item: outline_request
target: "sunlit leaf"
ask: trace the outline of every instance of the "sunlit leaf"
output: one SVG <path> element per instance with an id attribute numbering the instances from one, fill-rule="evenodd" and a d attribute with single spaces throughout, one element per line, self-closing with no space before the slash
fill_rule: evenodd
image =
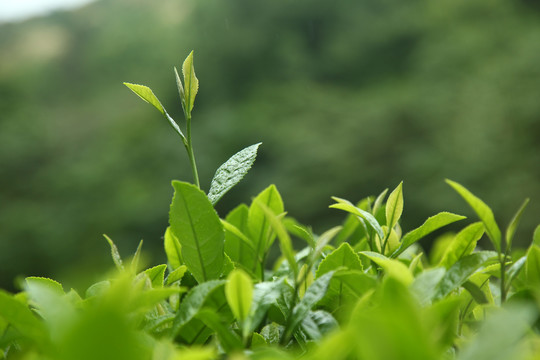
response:
<path id="1" fill-rule="evenodd" d="M 523 213 L 525 209 L 529 202 L 529 201 L 528 197 L 522 204 L 510 222 L 507 228 L 505 236 L 506 244 L 507 248 L 509 249 L 511 248 L 513 239 L 516 229 L 520 222 Z"/>
<path id="2" fill-rule="evenodd" d="M 485 228 L 482 222 L 478 222 L 469 225 L 459 232 L 447 246 L 445 251 L 439 264 L 448 268 L 461 258 L 472 253 L 476 246 L 477 241 L 484 235 Z"/>
<path id="3" fill-rule="evenodd" d="M 402 186 L 403 182 L 401 182 L 391 194 L 390 194 L 386 203 L 386 223 L 389 232 L 393 228 L 400 218 L 402 214 L 404 205 L 403 198 Z"/>
<path id="4" fill-rule="evenodd" d="M 250 277 L 242 270 L 236 269 L 229 274 L 225 288 L 225 294 L 229 305 L 236 318 L 241 322 L 245 320 L 249 313 L 253 296 L 253 284 Z"/>
<path id="5" fill-rule="evenodd" d="M 198 91 L 199 86 L 199 82 L 195 74 L 193 63 L 193 52 L 192 50 L 185 60 L 183 64 L 182 69 L 184 80 L 184 92 L 186 108 L 186 112 L 190 114 L 194 106 L 194 102 Z"/>

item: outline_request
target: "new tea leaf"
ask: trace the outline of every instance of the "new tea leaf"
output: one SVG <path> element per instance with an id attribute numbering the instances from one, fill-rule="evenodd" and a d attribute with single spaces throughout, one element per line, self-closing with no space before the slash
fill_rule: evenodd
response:
<path id="1" fill-rule="evenodd" d="M 494 217 L 492 210 L 481 200 L 460 184 L 450 180 L 445 180 L 469 205 L 475 212 L 486 227 L 486 231 L 494 246 L 497 252 L 501 253 L 501 233 Z"/>
<path id="2" fill-rule="evenodd" d="M 229 274 L 225 288 L 225 293 L 227 301 L 235 317 L 241 322 L 246 318 L 250 311 L 250 308 L 253 296 L 253 285 L 250 277 L 242 270 L 234 270 Z"/>
<path id="3" fill-rule="evenodd" d="M 506 245 L 508 249 L 510 249 L 512 245 L 513 238 L 517 227 L 518 226 L 521 219 L 521 217 L 525 209 L 529 202 L 529 201 L 528 197 L 522 204 L 512 219 L 506 231 L 506 237 L 505 235 Z"/>
<path id="4" fill-rule="evenodd" d="M 186 107 L 186 111 L 189 115 L 194 107 L 194 103 L 198 90 L 199 82 L 195 74 L 193 63 L 193 51 L 192 51 L 185 60 L 182 67 L 182 70 L 184 78 L 184 96 Z"/>
<path id="5" fill-rule="evenodd" d="M 389 232 L 396 224 L 400 218 L 402 214 L 403 210 L 403 197 L 402 186 L 403 182 L 401 182 L 396 188 L 389 196 L 386 205 L 386 224 L 388 227 Z"/>
<path id="6" fill-rule="evenodd" d="M 261 143 L 257 143 L 246 148 L 238 152 L 218 168 L 212 180 L 210 189 L 207 196 L 214 205 L 218 202 L 221 197 L 239 182 L 242 180 L 253 164 L 257 155 L 257 150 Z"/>

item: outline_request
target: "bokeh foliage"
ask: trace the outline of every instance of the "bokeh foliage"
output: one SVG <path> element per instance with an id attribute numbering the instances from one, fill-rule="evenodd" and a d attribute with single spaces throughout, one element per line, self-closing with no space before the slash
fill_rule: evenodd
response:
<path id="1" fill-rule="evenodd" d="M 71 278 L 62 270 L 75 264 L 97 270 L 106 260 L 101 233 L 110 234 L 122 249 L 134 248 L 142 236 L 147 250 L 160 248 L 172 188 L 167 186 L 172 178 L 190 179 L 181 143 L 149 107 L 141 106 L 121 84 L 126 80 L 150 85 L 173 116 L 181 113 L 171 68 L 180 65 L 182 55 L 194 48 L 202 85 L 194 111 L 195 142 L 203 189 L 208 189 L 213 170 L 231 154 L 257 141 L 262 141 L 258 163 L 242 184 L 222 199 L 218 207 L 222 217 L 235 203 L 246 202 L 269 183 L 277 183 L 291 213 L 321 229 L 337 217 L 328 207 L 331 194 L 356 200 L 379 191 L 384 186 L 405 180 L 408 195 L 405 228 L 416 228 L 426 216 L 442 209 L 464 209 L 442 181 L 446 176 L 475 189 L 479 196 L 488 200 L 502 220 L 510 218 L 520 199 L 531 196 L 531 203 L 515 241 L 529 239 L 540 211 L 540 142 L 540 12 L 534 2 L 491 0 L 466 1 L 390 0 L 285 1 L 239 0 L 103 0 L 71 13 L 59 13 L 18 24 L 0 24 L 0 284 L 8 287 L 16 274 Z"/>

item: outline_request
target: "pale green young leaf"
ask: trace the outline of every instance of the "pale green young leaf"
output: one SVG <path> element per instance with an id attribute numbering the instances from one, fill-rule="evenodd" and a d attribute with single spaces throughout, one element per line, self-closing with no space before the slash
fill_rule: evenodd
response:
<path id="1" fill-rule="evenodd" d="M 374 203 L 372 210 L 372 214 L 375 216 L 382 205 L 385 197 L 388 191 L 388 188 L 387 188 L 377 197 Z"/>
<path id="2" fill-rule="evenodd" d="M 224 229 L 226 232 L 226 234 L 229 233 L 233 235 L 238 239 L 251 250 L 255 250 L 251 239 L 249 238 L 241 231 L 235 226 L 226 220 L 221 219 Z M 227 250 L 226 253 L 228 253 Z"/>
<path id="3" fill-rule="evenodd" d="M 224 231 L 220 220 L 212 205 L 204 193 L 194 185 L 185 182 L 173 181 L 175 192 L 170 209 L 169 220 L 171 230 L 180 242 L 183 260 L 190 271 L 199 283 L 212 279 L 216 279 L 220 276 L 224 260 Z"/>
<path id="4" fill-rule="evenodd" d="M 162 287 L 164 283 L 164 277 L 167 266 L 166 264 L 161 264 L 145 270 L 144 272 L 148 277 L 153 287 Z"/>
<path id="5" fill-rule="evenodd" d="M 311 255 L 311 258 L 313 261 L 317 259 L 322 252 L 324 248 L 328 245 L 337 234 L 342 230 L 342 226 L 336 226 L 326 231 L 317 238 L 315 248 Z"/>
<path id="6" fill-rule="evenodd" d="M 186 112 L 185 105 L 185 94 L 181 79 L 178 72 L 176 67 L 174 67 L 175 78 L 179 95 L 181 102 L 182 107 Z"/>
<path id="7" fill-rule="evenodd" d="M 392 193 L 390 194 L 386 203 L 385 213 L 386 215 L 386 223 L 389 232 L 393 228 L 400 218 L 402 214 L 404 204 L 403 199 L 403 195 L 402 186 L 403 182 L 400 183 Z"/>
<path id="8" fill-rule="evenodd" d="M 387 275 L 394 278 L 398 280 L 405 285 L 409 285 L 413 282 L 414 278 L 411 272 L 407 266 L 398 260 L 388 258 L 381 254 L 369 251 L 363 251 L 359 253 L 365 256 L 378 265 L 384 270 Z"/>
<path id="9" fill-rule="evenodd" d="M 466 217 L 446 212 L 441 212 L 427 219 L 421 226 L 416 229 L 409 232 L 402 237 L 400 246 L 397 250 L 392 253 L 391 258 L 394 258 L 398 256 L 410 246 L 414 243 L 421 239 L 432 232 L 452 223 L 466 218 Z"/>
<path id="10" fill-rule="evenodd" d="M 0 289 L 0 318 L 2 318 L 19 331 L 23 337 L 39 342 L 43 342 L 47 336 L 45 327 L 42 321 L 39 320 L 32 312 L 29 308 L 28 305 L 18 300 L 12 295 Z"/>
<path id="11" fill-rule="evenodd" d="M 523 213 L 525 209 L 529 202 L 529 198 L 526 198 L 508 225 L 505 236 L 506 244 L 507 249 L 511 249 L 513 238 L 515 234 L 516 229 L 520 222 Z"/>
<path id="12" fill-rule="evenodd" d="M 184 90 L 186 109 L 186 113 L 190 114 L 194 106 L 194 102 L 198 91 L 199 86 L 199 82 L 195 74 L 193 62 L 193 52 L 192 50 L 183 63 L 182 70 L 184 78 Z"/>
<path id="13" fill-rule="evenodd" d="M 492 210 L 481 200 L 464 187 L 458 183 L 447 179 L 446 182 L 464 199 L 475 212 L 483 223 L 485 225 L 487 234 L 499 254 L 501 251 L 501 232 L 495 220 Z"/>
<path id="14" fill-rule="evenodd" d="M 525 265 L 525 272 L 528 284 L 531 287 L 536 287 L 540 286 L 540 246 L 532 244 L 527 253 L 527 259 Z"/>
<path id="15" fill-rule="evenodd" d="M 103 234 L 103 235 L 109 244 L 111 249 L 111 255 L 114 263 L 119 271 L 123 271 L 124 269 L 123 263 L 117 248 L 113 241 L 105 234 Z"/>
<path id="16" fill-rule="evenodd" d="M 271 244 L 269 237 L 270 224 L 269 223 L 265 211 L 256 203 L 262 203 L 267 207 L 275 214 L 282 214 L 284 211 L 283 201 L 275 185 L 271 185 L 268 187 L 255 197 L 249 209 L 248 216 L 248 232 L 253 241 L 258 254 L 263 254 Z"/>
<path id="17" fill-rule="evenodd" d="M 181 249 L 181 245 L 177 237 L 172 232 L 170 227 L 167 227 L 164 237 L 164 247 L 168 262 L 170 266 L 173 270 L 179 268 L 183 263 Z"/>
<path id="18" fill-rule="evenodd" d="M 228 277 L 225 286 L 225 293 L 228 304 L 236 318 L 239 322 L 243 322 L 247 317 L 250 311 L 253 295 L 253 284 L 249 275 L 247 275 L 243 270 L 238 269 L 231 272 Z"/>
<path id="19" fill-rule="evenodd" d="M 246 148 L 238 152 L 230 158 L 218 168 L 212 180 L 210 189 L 208 193 L 208 197 L 214 206 L 218 202 L 220 198 L 239 182 L 240 182 L 252 166 L 256 158 L 258 148 L 261 143 L 257 143 Z"/>
<path id="20" fill-rule="evenodd" d="M 164 116 L 166 112 L 162 105 L 151 89 L 147 86 L 129 83 L 125 82 L 124 85 L 126 86 L 142 99 L 156 108 L 160 112 L 161 112 Z"/>
<path id="21" fill-rule="evenodd" d="M 163 287 L 147 289 L 137 294 L 130 304 L 130 311 L 143 310 L 151 308 L 166 299 L 173 295 L 182 293 L 186 291 L 186 288 L 182 287 L 174 286 L 169 287 Z"/>
<path id="22" fill-rule="evenodd" d="M 377 282 L 376 278 L 364 273 L 359 270 L 350 270 L 342 269 L 336 271 L 329 285 L 326 295 L 320 300 L 319 305 L 322 305 L 333 313 L 343 306 L 351 305 L 376 286 Z"/>
<path id="23" fill-rule="evenodd" d="M 420 305 L 425 306 L 430 304 L 435 294 L 437 284 L 439 283 L 445 274 L 445 269 L 440 267 L 425 270 L 417 276 L 414 280 L 410 286 L 411 293 L 416 297 L 420 304 Z"/>
<path id="24" fill-rule="evenodd" d="M 181 265 L 181 266 L 172 271 L 167 277 L 166 281 L 166 285 L 170 285 L 178 281 L 182 280 L 182 279 L 184 275 L 187 270 L 187 268 L 185 265 Z"/>
<path id="25" fill-rule="evenodd" d="M 138 270 L 141 253 L 142 250 L 143 240 L 141 240 L 132 259 L 131 258 L 130 268 L 133 273 L 136 273 Z"/>
<path id="26" fill-rule="evenodd" d="M 46 288 L 59 296 L 64 294 L 65 293 L 62 285 L 58 282 L 52 279 L 47 278 L 43 277 L 35 277 L 31 276 L 33 277 L 27 277 L 25 278 L 26 286 L 29 286 L 38 285 L 42 287 Z"/>
<path id="27" fill-rule="evenodd" d="M 333 270 L 336 270 L 342 267 L 349 270 L 363 270 L 363 268 L 359 257 L 348 243 L 342 243 L 339 247 L 329 254 L 327 255 L 325 259 L 321 261 L 316 272 L 316 276 L 317 278 Z"/>
<path id="28" fill-rule="evenodd" d="M 540 246 L 540 225 L 538 225 L 535 229 L 534 233 L 533 234 L 533 244 Z"/>
<path id="29" fill-rule="evenodd" d="M 181 328 L 191 320 L 200 310 L 212 292 L 225 284 L 225 280 L 210 280 L 192 288 L 181 303 L 173 323 L 171 334 L 173 338 L 177 335 Z"/>
<path id="30" fill-rule="evenodd" d="M 448 245 L 439 263 L 441 265 L 448 269 L 457 261 L 463 257 L 472 253 L 476 246 L 477 242 L 482 236 L 484 234 L 485 228 L 482 222 L 477 222 L 467 226 L 454 236 L 452 240 Z"/>
<path id="31" fill-rule="evenodd" d="M 330 205 L 330 208 L 334 208 L 346 211 L 353 214 L 357 216 L 366 222 L 377 234 L 381 239 L 384 238 L 384 233 L 379 223 L 372 214 L 355 206 L 347 200 L 336 197 L 331 197 L 337 203 Z"/>
<path id="32" fill-rule="evenodd" d="M 289 267 L 292 269 L 295 279 L 298 274 L 298 266 L 296 261 L 291 239 L 283 223 L 281 218 L 277 215 L 265 204 L 256 199 L 255 198 L 254 203 L 262 209 L 267 220 L 273 230 L 278 238 L 281 251 L 289 263 Z"/>
<path id="33" fill-rule="evenodd" d="M 446 273 L 439 283 L 433 299 L 441 299 L 445 297 L 453 291 L 458 288 L 473 274 L 482 266 L 485 265 L 488 260 L 496 258 L 496 253 L 489 251 L 480 251 L 464 257 L 457 261 Z"/>

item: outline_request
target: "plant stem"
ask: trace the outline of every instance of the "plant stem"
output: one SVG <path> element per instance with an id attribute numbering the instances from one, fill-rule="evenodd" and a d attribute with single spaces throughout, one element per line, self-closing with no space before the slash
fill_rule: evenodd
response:
<path id="1" fill-rule="evenodd" d="M 500 263 L 501 278 L 500 283 L 501 301 L 501 305 L 506 301 L 506 297 L 505 274 L 505 270 L 506 254 L 505 254 L 501 257 L 499 257 Z"/>
<path id="2" fill-rule="evenodd" d="M 187 113 L 189 114 L 186 114 L 187 131 L 187 141 L 186 150 L 187 150 L 193 175 L 195 185 L 200 189 L 200 185 L 198 173 L 195 158 L 192 144 L 191 129 L 191 114 Z"/>

